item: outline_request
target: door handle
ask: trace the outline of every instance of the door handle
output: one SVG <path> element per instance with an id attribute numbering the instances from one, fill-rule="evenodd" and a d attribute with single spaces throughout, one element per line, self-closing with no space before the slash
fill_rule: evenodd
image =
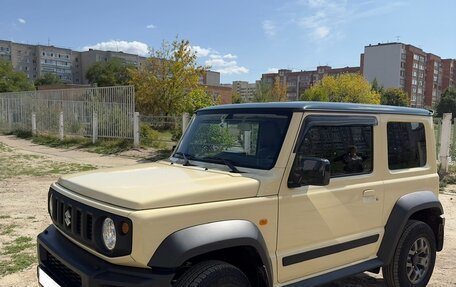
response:
<path id="1" fill-rule="evenodd" d="M 378 201 L 378 196 L 377 198 L 375 190 L 369 189 L 363 191 L 363 202 L 366 203 L 372 203 Z"/>
<path id="2" fill-rule="evenodd" d="M 371 197 L 376 195 L 375 190 L 369 189 L 368 190 L 364 190 L 363 193 L 363 197 Z"/>

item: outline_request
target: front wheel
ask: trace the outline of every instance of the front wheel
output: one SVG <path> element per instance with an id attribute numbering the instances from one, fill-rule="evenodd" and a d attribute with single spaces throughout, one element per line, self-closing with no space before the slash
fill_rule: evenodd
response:
<path id="1" fill-rule="evenodd" d="M 251 287 L 248 279 L 242 271 L 233 265 L 220 261 L 210 260 L 212 261 L 205 261 L 197 264 L 184 273 L 177 281 L 176 287 Z"/>
<path id="2" fill-rule="evenodd" d="M 406 225 L 395 251 L 394 257 L 390 263 L 383 267 L 383 274 L 387 285 L 391 287 L 425 287 L 429 281 L 432 274 L 435 263 L 436 253 L 436 246 L 434 233 L 428 225 L 420 221 L 410 220 Z"/>

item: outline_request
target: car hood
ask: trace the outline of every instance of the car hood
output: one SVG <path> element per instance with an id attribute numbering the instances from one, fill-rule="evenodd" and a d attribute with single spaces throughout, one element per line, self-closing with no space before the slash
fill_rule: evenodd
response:
<path id="1" fill-rule="evenodd" d="M 167 162 L 157 162 L 159 163 L 143 164 L 121 168 L 108 169 L 63 176 L 56 182 L 61 186 L 75 193 L 117 206 L 137 210 L 193 204 L 253 197 L 257 195 L 259 184 L 257 180 L 233 173 L 217 170 L 207 170 L 199 167 L 189 166 L 184 166 Z"/>

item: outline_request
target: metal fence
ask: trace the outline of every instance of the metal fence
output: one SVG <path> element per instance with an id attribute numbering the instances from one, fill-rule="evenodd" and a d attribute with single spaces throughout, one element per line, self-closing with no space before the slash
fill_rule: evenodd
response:
<path id="1" fill-rule="evenodd" d="M 135 113 L 135 95 L 133 86 L 118 86 L 114 87 L 86 88 L 57 90 L 47 90 L 0 94 L 0 131 L 7 132 L 17 130 L 32 130 L 32 117 L 35 121 L 36 132 L 43 133 L 58 133 L 63 131 L 65 135 L 91 136 L 96 135 L 101 138 L 133 138 L 134 134 L 133 127 L 133 121 Z"/>
<path id="2" fill-rule="evenodd" d="M 146 124 L 150 126 L 152 128 L 156 130 L 168 130 L 181 129 L 182 127 L 182 117 L 180 116 L 148 116 L 140 115 L 140 120 L 141 124 Z"/>

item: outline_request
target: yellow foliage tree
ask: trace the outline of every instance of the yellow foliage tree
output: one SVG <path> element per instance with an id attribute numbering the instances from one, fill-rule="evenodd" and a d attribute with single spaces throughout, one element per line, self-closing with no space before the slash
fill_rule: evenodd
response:
<path id="1" fill-rule="evenodd" d="M 129 69 L 131 79 L 131 83 L 135 86 L 137 107 L 142 114 L 155 115 L 178 115 L 184 112 L 189 112 L 202 107 L 213 103 L 212 98 L 208 95 L 203 87 L 199 83 L 200 79 L 206 72 L 207 67 L 197 65 L 197 60 L 196 53 L 192 50 L 188 41 L 176 39 L 171 43 L 165 41 L 159 50 L 152 50 L 151 55 L 143 65 L 138 69 Z"/>
<path id="2" fill-rule="evenodd" d="M 361 74 L 352 74 L 348 73 L 335 76 L 327 76 L 305 91 L 301 94 L 300 99 L 306 101 L 342 102 L 376 104 L 380 104 L 380 99 L 381 97 L 379 93 L 373 90 L 371 85 Z"/>

